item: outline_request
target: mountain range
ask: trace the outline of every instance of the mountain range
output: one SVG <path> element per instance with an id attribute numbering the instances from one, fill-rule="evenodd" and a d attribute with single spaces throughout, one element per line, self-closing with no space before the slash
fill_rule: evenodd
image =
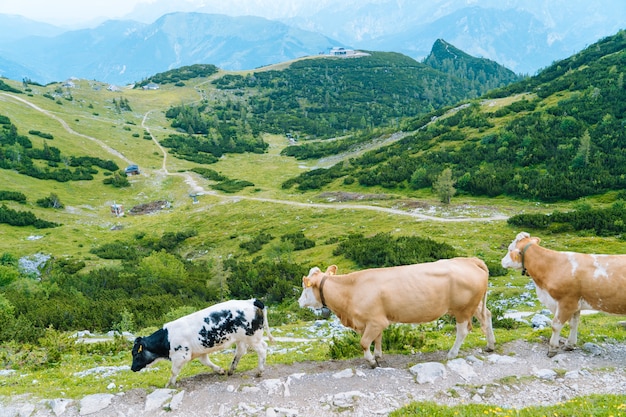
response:
<path id="1" fill-rule="evenodd" d="M 399 52 L 417 60 L 425 59 L 436 39 L 442 39 L 473 56 L 491 59 L 519 74 L 531 74 L 557 60 L 562 59 L 603 37 L 617 32 L 626 20 L 626 9 L 620 1 L 610 0 L 575 6 L 559 0 L 546 4 L 534 1 L 482 2 L 480 7 L 471 2 L 463 3 L 464 7 L 452 7 L 443 2 L 427 2 L 418 4 L 402 1 L 381 0 L 376 2 L 321 2 L 319 7 L 292 11 L 290 15 L 276 15 L 274 20 L 256 16 L 233 16 L 205 13 L 201 7 L 192 12 L 165 13 L 150 23 L 134 19 L 108 20 L 93 28 L 69 30 L 15 16 L 0 15 L 0 76 L 18 80 L 25 78 L 44 83 L 75 77 L 120 84 L 137 82 L 159 72 L 195 63 L 212 64 L 226 70 L 248 70 L 297 58 L 327 52 L 334 47 Z M 151 13 L 162 10 L 155 1 Z"/>

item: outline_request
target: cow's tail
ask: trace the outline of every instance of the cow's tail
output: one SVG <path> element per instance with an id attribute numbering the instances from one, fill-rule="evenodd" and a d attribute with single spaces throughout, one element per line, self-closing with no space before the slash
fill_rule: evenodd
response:
<path id="1" fill-rule="evenodd" d="M 480 317 L 481 325 L 483 320 L 489 320 L 491 323 L 491 314 L 487 307 L 487 291 L 485 291 L 476 311 L 477 317 Z M 472 258 L 475 262 L 476 266 L 483 270 L 489 278 L 489 270 L 486 264 L 482 259 L 478 258 Z"/>
<path id="2" fill-rule="evenodd" d="M 259 308 L 263 313 L 263 320 L 265 333 L 267 334 L 269 341 L 273 343 L 275 340 L 270 331 L 268 319 L 267 314 L 267 307 L 259 300 L 255 299 L 254 302 L 255 307 Z"/>

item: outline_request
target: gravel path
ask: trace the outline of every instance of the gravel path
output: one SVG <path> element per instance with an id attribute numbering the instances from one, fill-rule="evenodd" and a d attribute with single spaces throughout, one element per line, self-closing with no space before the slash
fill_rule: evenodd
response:
<path id="1" fill-rule="evenodd" d="M 483 403 L 510 408 L 553 404 L 580 396 L 597 393 L 626 394 L 626 346 L 620 344 L 586 345 L 571 352 L 564 352 L 552 358 L 547 358 L 547 344 L 532 344 L 521 340 L 498 346 L 498 354 L 485 354 L 479 350 L 463 351 L 460 358 L 450 361 L 445 360 L 446 352 L 409 355 L 385 355 L 383 368 L 369 369 L 362 358 L 319 362 L 299 362 L 292 365 L 277 365 L 268 367 L 262 378 L 255 377 L 253 371 L 238 373 L 229 377 L 208 372 L 181 379 L 175 389 L 136 389 L 116 395 L 108 393 L 92 395 L 79 400 L 57 399 L 35 401 L 31 396 L 6 399 L 0 409 L 1 416 L 58 416 L 70 417 L 88 415 L 107 417 L 138 416 L 266 416 L 309 416 L 313 417 L 358 416 L 386 416 L 392 411 L 413 401 L 432 401 L 447 405 Z"/>

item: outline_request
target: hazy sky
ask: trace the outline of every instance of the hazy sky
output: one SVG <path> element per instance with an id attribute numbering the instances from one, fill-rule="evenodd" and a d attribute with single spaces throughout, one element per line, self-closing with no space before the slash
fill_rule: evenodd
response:
<path id="1" fill-rule="evenodd" d="M 155 0 L 0 0 L 0 13 L 5 14 L 21 15 L 30 19 L 58 25 L 71 24 L 77 24 L 81 22 L 87 22 L 101 18 L 119 18 L 131 12 L 137 3 L 151 3 Z"/>
<path id="2" fill-rule="evenodd" d="M 162 14 L 174 11 L 180 11 L 187 12 L 201 9 L 205 12 L 234 15 L 248 14 L 266 17 L 284 17 L 289 15 L 291 11 L 319 8 L 325 5 L 342 2 L 344 0 L 0 0 L 0 14 L 20 15 L 30 19 L 60 26 L 93 26 L 107 19 L 115 19 L 128 18 L 149 23 Z M 375 2 L 381 0 L 361 0 L 365 2 Z M 453 0 L 465 2 L 476 0 Z M 437 2 L 443 0 L 429 0 Z"/>
<path id="3" fill-rule="evenodd" d="M 248 14 L 273 19 L 284 19 L 300 15 L 312 14 L 321 10 L 326 6 L 385 2 L 389 0 L 0 0 L 0 14 L 20 15 L 30 19 L 70 28 L 94 27 L 108 19 L 130 19 L 147 23 L 151 23 L 163 14 L 175 11 L 188 12 L 196 11 L 236 16 Z M 626 1 L 618 0 L 596 0 L 592 2 L 585 0 L 393 0 L 406 8 L 424 9 L 429 13 L 425 18 L 435 19 L 433 12 L 446 14 L 459 7 L 474 5 L 495 8 L 517 7 L 532 13 L 537 18 L 550 27 L 550 19 L 562 17 L 567 19 L 567 12 L 588 15 L 591 20 L 598 14 L 616 13 L 616 17 L 622 16 L 626 6 Z"/>

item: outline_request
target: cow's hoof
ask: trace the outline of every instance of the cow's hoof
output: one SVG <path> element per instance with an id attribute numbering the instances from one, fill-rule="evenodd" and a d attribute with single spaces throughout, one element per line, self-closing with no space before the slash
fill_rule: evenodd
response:
<path id="1" fill-rule="evenodd" d="M 558 352 L 559 351 L 550 351 L 552 350 L 548 351 L 547 356 L 551 358 L 555 356 Z"/>
<path id="2" fill-rule="evenodd" d="M 487 347 L 483 350 L 486 352 L 494 352 L 495 349 L 491 347 Z"/>
<path id="3" fill-rule="evenodd" d="M 571 351 L 575 350 L 575 346 L 569 345 L 564 345 L 563 348 L 563 350 L 567 351 Z"/>

